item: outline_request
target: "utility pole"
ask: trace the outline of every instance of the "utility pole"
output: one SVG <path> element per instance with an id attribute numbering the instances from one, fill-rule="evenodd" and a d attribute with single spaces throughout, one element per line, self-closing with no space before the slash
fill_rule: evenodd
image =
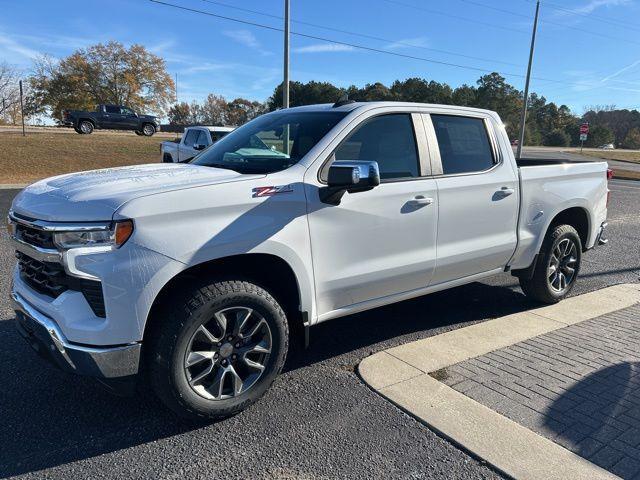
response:
<path id="1" fill-rule="evenodd" d="M 26 136 L 25 131 L 25 121 L 23 103 L 23 89 L 22 80 L 20 80 L 19 83 L 20 103 L 21 110 L 22 126 L 22 131 L 23 137 Z"/>
<path id="2" fill-rule="evenodd" d="M 289 17 L 290 13 L 290 0 L 285 0 L 284 25 L 284 57 L 283 102 L 283 108 L 289 108 L 289 59 L 290 21 Z"/>
<path id="3" fill-rule="evenodd" d="M 537 28 L 540 4 L 540 0 L 537 0 L 534 22 L 532 34 L 529 59 L 526 80 L 525 85 L 523 107 L 520 125 L 520 132 L 517 150 L 516 158 L 520 159 L 524 141 L 526 120 L 527 113 L 528 99 L 531 72 L 534 53 L 535 43 Z"/>
<path id="4" fill-rule="evenodd" d="M 290 0 L 285 0 L 284 11 L 284 55 L 283 90 L 283 108 L 289 108 L 289 52 L 290 30 Z M 289 153 L 289 128 L 286 124 L 283 134 L 283 152 L 288 155 Z"/>

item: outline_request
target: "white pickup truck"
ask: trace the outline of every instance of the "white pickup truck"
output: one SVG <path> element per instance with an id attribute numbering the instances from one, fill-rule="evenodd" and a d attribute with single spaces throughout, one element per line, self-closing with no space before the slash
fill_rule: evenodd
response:
<path id="1" fill-rule="evenodd" d="M 284 363 L 291 337 L 308 339 L 310 325 L 508 272 L 518 277 L 526 296 L 548 304 L 563 299 L 575 285 L 584 252 L 604 241 L 608 194 L 606 163 L 515 160 L 502 120 L 493 112 L 460 107 L 402 103 L 341 103 L 300 107 L 266 114 L 233 131 L 187 164 L 157 164 L 90 171 L 44 179 L 24 189 L 13 201 L 8 222 L 18 259 L 13 278 L 13 294 L 18 329 L 34 348 L 68 371 L 94 376 L 110 386 L 124 389 L 139 377 L 147 379 L 164 403 L 184 417 L 221 418 L 242 410 L 266 392 Z"/>
<path id="2" fill-rule="evenodd" d="M 189 161 L 202 151 L 235 129 L 235 127 L 195 126 L 195 127 L 186 127 L 181 138 L 174 141 L 166 141 L 162 142 L 160 147 L 162 162 L 169 163 L 185 162 Z"/>

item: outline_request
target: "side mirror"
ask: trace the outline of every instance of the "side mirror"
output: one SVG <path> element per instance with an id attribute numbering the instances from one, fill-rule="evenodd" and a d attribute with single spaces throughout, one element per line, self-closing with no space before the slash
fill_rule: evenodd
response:
<path id="1" fill-rule="evenodd" d="M 193 149 L 197 151 L 203 150 L 207 147 L 205 145 L 201 144 L 194 144 L 193 147 Z"/>
<path id="2" fill-rule="evenodd" d="M 367 191 L 372 189 L 380 184 L 380 176 L 378 163 L 374 161 L 334 161 L 329 168 L 327 178 L 327 187 L 321 188 L 320 193 L 321 201 L 334 205 L 338 205 L 345 192 L 354 193 Z"/>

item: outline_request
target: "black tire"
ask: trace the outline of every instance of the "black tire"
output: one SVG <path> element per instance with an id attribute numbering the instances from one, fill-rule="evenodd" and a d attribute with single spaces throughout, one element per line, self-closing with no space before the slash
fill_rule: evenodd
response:
<path id="1" fill-rule="evenodd" d="M 75 127 L 73 127 L 75 132 L 79 134 L 82 134 L 83 133 L 79 128 Z"/>
<path id="2" fill-rule="evenodd" d="M 163 318 L 156 318 L 145 344 L 145 360 L 151 386 L 163 403 L 181 417 L 194 420 L 212 420 L 221 419 L 238 413 L 257 401 L 269 388 L 283 367 L 287 353 L 289 336 L 287 318 L 281 307 L 267 291 L 257 285 L 244 281 L 218 281 L 210 284 L 185 288 L 179 299 L 173 298 L 157 311 Z M 187 356 L 193 347 L 191 343 L 199 327 L 210 325 L 215 313 L 236 308 L 248 308 L 268 324 L 270 339 L 270 352 L 265 359 L 261 376 L 245 390 L 226 398 L 211 399 L 205 397 L 190 385 L 186 366 Z M 218 344 L 220 355 L 217 360 L 209 359 L 216 374 L 220 363 L 224 364 L 222 347 Z M 226 381 L 224 375 L 221 384 Z M 230 387 L 235 389 L 235 382 Z"/>
<path id="3" fill-rule="evenodd" d="M 143 132 L 141 131 L 136 131 L 138 130 L 134 131 L 134 133 L 138 136 L 142 136 L 143 134 Z"/>
<path id="4" fill-rule="evenodd" d="M 80 133 L 85 134 L 90 134 L 94 131 L 94 126 L 92 122 L 88 120 L 82 120 L 81 122 L 80 120 L 78 127 L 80 131 Z"/>
<path id="5" fill-rule="evenodd" d="M 566 297 L 572 289 L 578 276 L 581 264 L 582 246 L 580 237 L 575 228 L 569 225 L 559 225 L 551 227 L 544 239 L 531 279 L 519 278 L 521 288 L 527 297 L 546 304 L 554 304 Z M 561 262 L 556 258 L 559 246 L 563 248 L 567 243 L 573 246 L 567 258 L 566 266 L 561 268 Z M 563 288 L 556 288 L 556 284 L 551 282 L 557 282 L 557 287 L 562 287 L 561 279 L 557 279 L 558 274 L 557 270 L 561 270 L 560 275 L 565 275 L 565 283 Z M 574 272 L 568 281 L 568 275 L 562 274 L 562 269 L 567 267 Z M 556 272 L 556 277 L 549 273 L 556 260 L 558 260 L 558 264 L 552 272 Z M 571 261 L 572 257 L 576 260 Z"/>
<path id="6" fill-rule="evenodd" d="M 145 136 L 150 137 L 154 135 L 156 131 L 156 129 L 153 124 L 149 124 L 147 123 L 142 126 L 142 134 Z"/>
<path id="7" fill-rule="evenodd" d="M 164 153 L 163 156 L 163 163 L 174 163 L 173 158 L 170 153 Z"/>

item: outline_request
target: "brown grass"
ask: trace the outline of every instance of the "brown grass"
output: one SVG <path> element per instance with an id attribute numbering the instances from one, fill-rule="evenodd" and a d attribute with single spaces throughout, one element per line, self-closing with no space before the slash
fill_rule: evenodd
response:
<path id="1" fill-rule="evenodd" d="M 620 179 L 635 180 L 640 180 L 640 172 L 615 168 L 613 168 L 614 174 L 614 178 Z"/>
<path id="2" fill-rule="evenodd" d="M 611 150 L 583 150 L 582 155 L 598 158 L 606 160 L 615 160 L 628 162 L 633 163 L 640 163 L 640 151 Z"/>
<path id="3" fill-rule="evenodd" d="M 151 137 L 136 136 L 133 132 L 119 133 L 100 132 L 89 135 L 80 135 L 70 130 L 66 131 L 27 133 L 26 138 L 16 132 L 0 132 L 0 183 L 28 183 L 44 178 L 65 173 L 118 166 L 160 162 L 159 144 L 168 137 L 158 135 Z"/>

